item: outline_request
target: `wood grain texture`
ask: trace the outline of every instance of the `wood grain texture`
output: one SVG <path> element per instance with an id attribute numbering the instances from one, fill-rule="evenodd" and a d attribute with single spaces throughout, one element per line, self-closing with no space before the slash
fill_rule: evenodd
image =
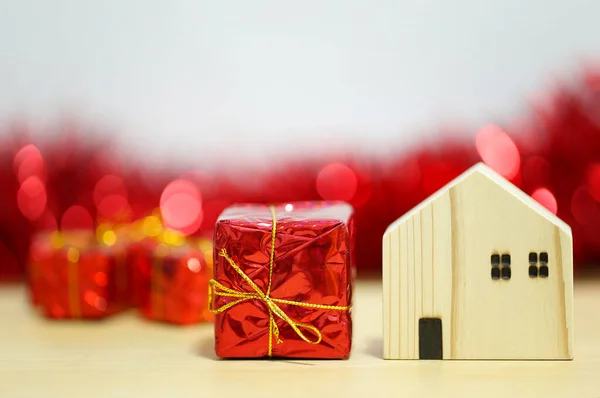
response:
<path id="1" fill-rule="evenodd" d="M 99 322 L 48 321 L 38 316 L 27 304 L 24 287 L 0 287 L 0 397 L 12 398 L 81 396 L 86 398 L 109 397 L 179 398 L 216 397 L 305 398 L 310 395 L 320 396 L 359 397 L 487 397 L 600 397 L 600 385 L 596 376 L 600 374 L 600 317 L 598 310 L 600 299 L 600 280 L 577 280 L 574 301 L 576 308 L 577 339 L 574 346 L 575 361 L 386 361 L 382 359 L 381 302 L 382 296 L 381 281 L 358 281 L 354 297 L 354 340 L 351 358 L 346 361 L 271 361 L 265 360 L 243 361 L 218 361 L 213 355 L 213 328 L 211 324 L 183 327 L 147 322 L 133 311 Z"/>
<path id="2" fill-rule="evenodd" d="M 384 247 L 384 326 L 384 357 L 390 359 L 419 359 L 419 331 L 417 327 L 420 318 L 440 318 L 442 322 L 443 359 L 573 359 L 572 297 L 573 293 L 572 241 L 570 228 L 509 183 L 479 164 L 423 204 L 390 226 L 384 237 L 388 243 Z M 491 254 L 509 254 L 511 259 L 511 276 L 509 280 L 491 280 Z M 549 278 L 529 278 L 529 252 L 548 253 Z M 398 242 L 393 238 L 397 233 L 401 236 Z M 385 254 L 389 249 L 394 255 Z"/>

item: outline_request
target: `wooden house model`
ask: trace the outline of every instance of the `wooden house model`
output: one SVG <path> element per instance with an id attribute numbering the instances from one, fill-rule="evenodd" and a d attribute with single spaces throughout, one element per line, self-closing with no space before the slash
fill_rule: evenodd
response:
<path id="1" fill-rule="evenodd" d="M 468 170 L 388 227 L 383 238 L 383 350 L 385 359 L 573 359 L 573 284 L 572 237 L 570 227 L 537 202 L 481 162 Z"/>

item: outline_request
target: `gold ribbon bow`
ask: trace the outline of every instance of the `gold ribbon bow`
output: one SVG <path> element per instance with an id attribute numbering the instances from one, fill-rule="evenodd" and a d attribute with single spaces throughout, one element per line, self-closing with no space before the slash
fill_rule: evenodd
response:
<path id="1" fill-rule="evenodd" d="M 278 344 L 283 342 L 279 336 L 279 328 L 275 320 L 275 316 L 281 319 L 289 325 L 301 339 L 310 344 L 319 344 L 322 339 L 322 333 L 314 326 L 309 324 L 296 322 L 289 317 L 281 308 L 278 304 L 297 306 L 306 308 L 317 309 L 347 311 L 352 306 L 337 306 L 307 303 L 275 298 L 270 297 L 274 264 L 276 228 L 276 215 L 274 206 L 270 206 L 272 221 L 272 231 L 269 270 L 269 278 L 267 290 L 263 292 L 252 280 L 235 262 L 227 253 L 226 249 L 222 248 L 218 255 L 225 258 L 230 265 L 250 286 L 255 291 L 251 292 L 234 290 L 225 286 L 214 279 L 209 280 L 209 294 L 208 298 L 209 306 L 209 310 L 214 314 L 222 313 L 236 305 L 249 300 L 259 300 L 265 303 L 269 311 L 269 330 L 268 357 L 272 356 L 273 342 L 273 336 Z M 212 305 L 213 296 L 233 297 L 239 299 L 225 304 L 218 308 L 214 309 Z M 305 329 L 309 330 L 315 334 L 317 338 L 311 340 L 301 329 Z"/>

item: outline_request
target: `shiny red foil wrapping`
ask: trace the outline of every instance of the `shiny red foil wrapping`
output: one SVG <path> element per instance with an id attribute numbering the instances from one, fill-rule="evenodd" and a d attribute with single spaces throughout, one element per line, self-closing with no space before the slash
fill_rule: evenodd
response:
<path id="1" fill-rule="evenodd" d="M 182 325 L 192 324 L 212 319 L 207 304 L 209 270 L 203 255 L 200 251 L 190 245 L 174 246 L 169 246 L 165 244 L 158 244 L 155 249 L 146 251 L 146 257 L 139 251 L 137 258 L 137 267 L 146 278 L 138 285 L 141 289 L 140 304 L 142 313 L 147 318 L 152 320 Z M 136 283 L 140 283 L 138 279 Z"/>
<path id="2" fill-rule="evenodd" d="M 122 309 L 122 302 L 119 297 L 119 281 L 126 269 L 119 263 L 116 256 L 108 247 L 97 244 L 91 239 L 85 238 L 83 245 L 81 240 L 77 238 L 77 244 L 64 243 L 59 246 L 52 243 L 51 234 L 42 234 L 34 237 L 30 250 L 30 257 L 28 263 L 28 282 L 32 302 L 40 308 L 45 316 L 52 318 L 85 318 L 90 319 L 106 317 Z"/>
<path id="3" fill-rule="evenodd" d="M 352 206 L 341 202 L 299 202 L 275 206 L 277 223 L 271 293 L 269 297 L 299 302 L 346 307 L 351 305 L 354 274 L 352 243 L 353 235 Z M 247 282 L 241 277 L 219 253 L 223 248 L 248 277 L 265 293 L 268 287 L 272 231 L 272 217 L 269 207 L 261 205 L 238 205 L 226 209 L 217 220 L 214 237 L 214 279 L 226 287 L 242 292 L 254 292 Z M 302 340 L 289 324 L 275 316 L 280 335 L 280 343 L 273 339 L 272 357 L 343 359 L 349 357 L 352 341 L 351 310 L 334 310 L 314 309 L 291 305 L 279 304 L 281 308 L 294 322 L 312 325 L 320 331 L 323 340 L 318 344 L 311 344 Z M 265 302 L 257 299 L 242 301 L 215 316 L 215 353 L 222 358 L 252 358 L 268 356 L 269 338 L 269 310 Z M 223 296 L 213 296 L 212 308 L 218 308 L 237 299 Z M 304 330 L 306 334 L 314 338 L 312 332 Z"/>
<path id="4" fill-rule="evenodd" d="M 128 269 L 128 294 L 126 299 L 129 305 L 133 307 L 140 307 L 143 302 L 147 301 L 150 289 L 150 282 L 153 253 L 159 241 L 152 239 L 145 239 L 140 241 L 130 243 L 126 249 L 126 261 Z"/>

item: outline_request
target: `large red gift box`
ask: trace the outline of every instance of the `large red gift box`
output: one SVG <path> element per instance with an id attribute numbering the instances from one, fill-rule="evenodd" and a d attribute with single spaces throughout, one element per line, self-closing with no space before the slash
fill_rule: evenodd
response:
<path id="1" fill-rule="evenodd" d="M 49 318 L 103 318 L 123 308 L 119 295 L 119 282 L 126 270 L 124 264 L 118 261 L 118 257 L 110 247 L 98 243 L 90 231 L 72 231 L 67 233 L 54 232 L 41 234 L 33 237 L 28 268 L 28 282 L 33 303 L 40 307 L 43 313 Z"/>
<path id="2" fill-rule="evenodd" d="M 215 314 L 215 348 L 217 356 L 225 358 L 279 357 L 345 359 L 350 355 L 352 337 L 351 304 L 354 275 L 352 206 L 339 202 L 300 202 L 275 206 L 253 205 L 236 205 L 225 210 L 217 221 L 214 234 L 214 279 L 210 281 L 211 291 L 211 309 Z"/>

